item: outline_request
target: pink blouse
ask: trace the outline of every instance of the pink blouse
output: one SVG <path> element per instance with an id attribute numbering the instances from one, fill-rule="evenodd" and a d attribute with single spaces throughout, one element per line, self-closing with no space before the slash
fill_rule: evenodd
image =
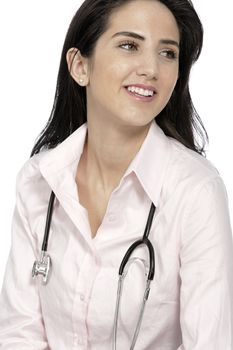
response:
<path id="1" fill-rule="evenodd" d="M 55 149 L 42 152 L 28 160 L 17 177 L 16 204 L 12 227 L 12 242 L 0 299 L 0 350 L 110 350 L 112 345 L 112 333 L 117 289 L 119 265 L 128 247 L 143 234 L 151 202 L 157 207 L 150 234 L 150 238 L 155 250 L 155 274 L 135 350 L 233 350 L 233 247 L 226 190 L 219 173 L 209 161 L 172 138 L 166 136 L 158 125 L 153 122 L 139 151 L 110 197 L 105 215 L 95 238 L 91 238 L 87 209 L 80 205 L 75 178 L 77 166 L 82 153 L 88 124 L 83 125 Z M 134 253 L 135 263 L 130 267 L 125 281 L 119 317 L 117 349 L 124 350 L 129 349 L 141 304 L 145 283 L 142 260 L 148 262 L 147 251 L 141 247 Z M 56 195 L 48 248 L 52 261 L 52 272 L 48 285 L 43 285 L 40 276 L 32 280 L 31 273 L 34 260 L 39 259 L 43 237 L 48 201 L 52 189 Z"/>

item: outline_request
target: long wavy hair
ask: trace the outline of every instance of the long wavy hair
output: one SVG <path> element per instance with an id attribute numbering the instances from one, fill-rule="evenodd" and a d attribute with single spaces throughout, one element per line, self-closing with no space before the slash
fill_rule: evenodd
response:
<path id="1" fill-rule="evenodd" d="M 86 97 L 86 88 L 79 86 L 71 76 L 68 67 L 66 59 L 66 54 L 69 49 L 73 47 L 78 48 L 83 56 L 88 58 L 92 57 L 97 41 L 104 32 L 108 29 L 110 16 L 114 10 L 134 0 L 85 0 L 74 16 L 70 24 L 63 47 L 57 81 L 55 96 L 53 106 L 49 120 L 37 139 L 30 156 L 40 152 L 43 148 L 53 148 L 64 140 L 87 120 Z M 173 14 L 179 27 L 180 37 L 179 77 L 170 100 L 165 107 L 156 118 L 156 122 L 162 129 L 166 135 L 176 139 L 187 147 L 206 157 L 205 151 L 205 147 L 208 142 L 208 135 L 200 118 L 193 105 L 189 89 L 189 80 L 191 67 L 196 61 L 201 53 L 203 41 L 203 28 L 200 20 L 190 0 L 153 0 L 163 3 Z"/>

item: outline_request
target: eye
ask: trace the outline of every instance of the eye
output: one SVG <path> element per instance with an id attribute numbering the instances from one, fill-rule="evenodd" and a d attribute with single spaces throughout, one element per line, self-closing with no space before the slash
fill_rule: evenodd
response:
<path id="1" fill-rule="evenodd" d="M 134 41 L 127 41 L 123 42 L 118 46 L 126 50 L 131 51 L 136 51 L 138 47 L 138 43 L 137 45 Z"/>
<path id="2" fill-rule="evenodd" d="M 178 58 L 178 56 L 177 52 L 174 52 L 176 51 L 169 49 L 168 49 L 161 51 L 160 54 L 161 55 L 164 57 L 168 58 L 169 59 L 174 60 Z"/>

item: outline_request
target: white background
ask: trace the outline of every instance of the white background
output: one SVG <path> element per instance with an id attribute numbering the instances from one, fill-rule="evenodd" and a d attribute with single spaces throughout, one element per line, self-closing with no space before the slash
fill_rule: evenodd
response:
<path id="1" fill-rule="evenodd" d="M 29 156 L 36 137 L 42 129 L 49 117 L 52 106 L 55 90 L 59 61 L 66 32 L 71 19 L 81 2 L 76 0 L 43 0 L 39 1 L 23 0 L 8 0 L 0 2 L 0 41 L 1 45 L 0 66 L 0 155 L 1 162 L 0 181 L 0 215 L 1 220 L 0 239 L 0 287 L 2 280 L 9 249 L 11 236 L 11 222 L 15 199 L 15 181 L 16 175 L 23 164 Z M 233 8 L 232 0 L 215 1 L 211 0 L 192 0 L 203 23 L 205 30 L 204 48 L 201 57 L 194 67 L 191 77 L 191 92 L 195 106 L 200 115 L 209 134 L 210 140 L 207 156 L 218 169 L 226 185 L 229 199 L 231 217 L 233 217 L 233 177 L 232 154 L 233 146 L 232 123 L 233 77 L 232 12 Z"/>

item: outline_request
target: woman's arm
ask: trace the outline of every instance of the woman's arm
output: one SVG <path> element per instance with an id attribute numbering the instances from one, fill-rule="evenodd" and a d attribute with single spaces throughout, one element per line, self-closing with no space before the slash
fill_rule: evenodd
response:
<path id="1" fill-rule="evenodd" d="M 229 216 L 227 194 L 223 183 L 220 177 L 215 177 L 195 190 L 195 194 L 189 202 L 186 213 L 183 227 L 180 258 L 181 264 L 180 274 L 181 278 L 180 313 L 180 320 L 183 340 L 181 345 L 177 350 L 233 350 L 233 252 L 232 235 Z"/>
<path id="2" fill-rule="evenodd" d="M 28 350 L 49 350 L 42 318 L 38 293 L 37 286 L 32 280 L 31 275 L 32 265 L 35 259 L 35 242 L 30 230 L 29 225 L 24 212 L 24 207 L 22 197 L 17 188 L 16 204 L 12 226 L 12 244 L 7 264 L 3 286 L 0 297 L 0 349 L 3 350 Z"/>

